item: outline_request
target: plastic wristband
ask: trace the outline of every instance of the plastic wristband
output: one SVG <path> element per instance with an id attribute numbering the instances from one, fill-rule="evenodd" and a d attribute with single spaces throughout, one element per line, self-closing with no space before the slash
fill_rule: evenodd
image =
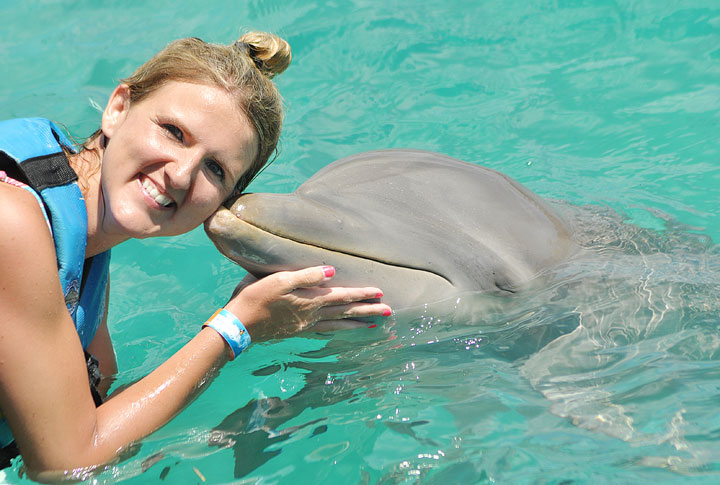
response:
<path id="1" fill-rule="evenodd" d="M 222 308 L 216 311 L 201 327 L 210 327 L 219 333 L 229 345 L 233 353 L 233 359 L 249 347 L 251 343 L 251 339 L 247 330 L 240 320 L 234 314 Z"/>

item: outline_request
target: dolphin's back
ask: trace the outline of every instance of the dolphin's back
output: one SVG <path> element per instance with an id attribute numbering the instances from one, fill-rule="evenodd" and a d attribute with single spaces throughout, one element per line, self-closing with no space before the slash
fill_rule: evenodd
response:
<path id="1" fill-rule="evenodd" d="M 333 219 L 319 214 L 336 214 L 346 229 L 333 231 L 333 243 L 359 254 L 377 258 L 380 253 L 387 259 L 409 266 L 425 267 L 445 276 L 457 287 L 467 290 L 503 288 L 528 279 L 540 270 L 564 258 L 572 248 L 569 229 L 547 203 L 512 179 L 494 170 L 435 153 L 416 150 L 383 150 L 358 154 L 340 160 L 319 171 L 296 191 L 299 205 L 316 207 L 318 214 L 315 220 L 334 224 Z M 326 225 L 321 233 L 330 232 Z"/>

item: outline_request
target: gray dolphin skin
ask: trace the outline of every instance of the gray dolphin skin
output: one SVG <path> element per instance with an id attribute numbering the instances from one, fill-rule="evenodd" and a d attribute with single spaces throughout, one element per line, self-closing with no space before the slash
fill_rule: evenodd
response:
<path id="1" fill-rule="evenodd" d="M 383 300 L 396 310 L 445 299 L 463 292 L 511 292 L 544 269 L 564 260 L 578 250 L 568 226 L 545 201 L 512 179 L 494 170 L 427 151 L 395 149 L 362 153 L 344 158 L 324 167 L 291 194 L 252 193 L 239 196 L 228 208 L 221 208 L 205 224 L 206 231 L 220 252 L 258 278 L 282 270 L 293 270 L 318 265 L 334 265 L 337 274 L 328 284 L 335 286 L 375 286 L 384 290 Z"/>

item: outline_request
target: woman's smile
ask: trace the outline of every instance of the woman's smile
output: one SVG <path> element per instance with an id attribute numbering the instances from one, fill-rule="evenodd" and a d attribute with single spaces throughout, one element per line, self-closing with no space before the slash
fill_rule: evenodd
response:
<path id="1" fill-rule="evenodd" d="M 138 180 L 143 193 L 146 198 L 150 206 L 162 210 L 169 210 L 177 206 L 173 199 L 163 192 L 163 190 L 148 177 L 142 174 L 139 175 Z"/>

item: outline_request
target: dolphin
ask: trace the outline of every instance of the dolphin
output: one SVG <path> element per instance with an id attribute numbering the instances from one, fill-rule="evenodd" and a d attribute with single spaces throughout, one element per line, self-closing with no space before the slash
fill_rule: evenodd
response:
<path id="1" fill-rule="evenodd" d="M 464 292 L 512 293 L 545 269 L 565 260 L 579 250 L 571 228 L 547 202 L 509 177 L 491 169 L 432 152 L 406 149 L 391 149 L 361 153 L 344 158 L 324 167 L 291 194 L 253 193 L 243 194 L 229 202 L 206 221 L 205 230 L 220 252 L 258 278 L 283 270 L 293 270 L 316 265 L 334 265 L 337 274 L 329 284 L 336 286 L 376 286 L 384 290 L 383 300 L 397 310 L 447 299 Z"/>
<path id="2" fill-rule="evenodd" d="M 239 458 L 251 444 L 276 443 L 299 428 L 285 426 L 309 407 L 317 408 L 328 402 L 327 375 L 349 376 L 331 394 L 342 401 L 356 398 L 358 389 L 371 389 L 379 396 L 388 388 L 379 383 L 390 363 L 417 358 L 415 342 L 433 342 L 432 356 L 443 357 L 474 344 L 490 362 L 507 362 L 549 401 L 549 411 L 586 430 L 597 431 L 639 447 L 657 448 L 659 444 L 682 451 L 682 456 L 639 456 L 644 466 L 660 466 L 681 472 L 700 468 L 712 461 L 702 443 L 686 438 L 688 423 L 679 407 L 648 411 L 637 405 L 638 392 L 627 392 L 629 376 L 652 381 L 653 375 L 641 375 L 649 359 L 688 366 L 717 356 L 719 346 L 707 341 L 720 307 L 716 294 L 720 278 L 717 245 L 693 228 L 681 225 L 667 215 L 663 232 L 635 226 L 610 209 L 547 203 L 515 181 L 496 171 L 438 154 L 413 150 L 385 150 L 358 154 L 326 166 L 291 194 L 247 194 L 231 201 L 206 222 L 206 230 L 220 251 L 258 278 L 278 270 L 333 263 L 338 270 L 330 285 L 377 285 L 385 291 L 384 301 L 412 316 L 422 304 L 458 300 L 470 291 L 469 307 L 479 309 L 476 318 L 447 319 L 433 307 L 410 325 L 394 325 L 386 341 L 364 347 L 355 340 L 332 339 L 313 360 L 287 365 L 305 369 L 305 387 L 292 397 L 271 402 L 254 401 L 213 430 L 216 445 L 233 446 Z M 272 414 L 265 409 L 279 410 L 259 428 L 247 426 L 248 416 Z M 528 281 L 548 283 L 509 299 L 503 296 L 526 287 Z M 393 430 L 423 440 L 411 427 L 420 421 Z M 477 424 L 455 415 L 458 429 L 474 428 Z M 393 348 L 393 362 L 370 354 Z M 676 380 L 669 376 L 665 387 L 677 392 Z M 281 370 L 274 364 L 256 375 Z M 395 352 L 411 349 L 405 358 Z M 322 424 L 313 434 L 328 428 Z"/>

